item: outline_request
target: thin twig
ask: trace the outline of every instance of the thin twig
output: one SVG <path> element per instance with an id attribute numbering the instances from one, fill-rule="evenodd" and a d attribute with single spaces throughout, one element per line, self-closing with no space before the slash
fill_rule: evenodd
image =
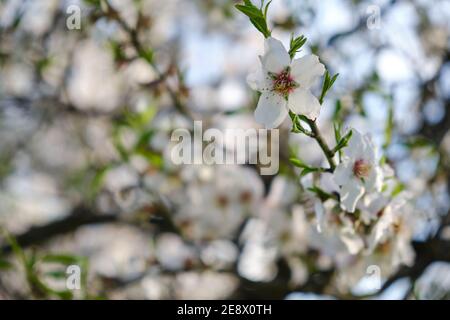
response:
<path id="1" fill-rule="evenodd" d="M 322 135 L 315 121 L 311 120 L 307 120 L 307 122 L 311 130 L 312 136 L 317 142 L 321 148 L 328 161 L 331 171 L 333 171 L 337 167 L 333 158 L 335 153 L 330 149 Z"/>

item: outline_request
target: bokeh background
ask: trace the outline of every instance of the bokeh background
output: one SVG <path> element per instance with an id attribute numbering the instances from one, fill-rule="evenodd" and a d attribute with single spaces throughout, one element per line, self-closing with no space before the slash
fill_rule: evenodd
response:
<path id="1" fill-rule="evenodd" d="M 324 0 L 273 0 L 268 17 L 274 35 L 288 45 L 291 34 L 303 34 L 309 39 L 301 54 L 314 52 L 332 73 L 340 74 L 322 109 L 319 124 L 329 142 L 333 139 L 332 117 L 339 105 L 345 126 L 371 133 L 405 188 L 414 193 L 413 209 L 417 212 L 412 243 L 414 264 L 381 266 L 382 290 L 367 275 L 368 258 L 345 255 L 332 245 L 318 241 L 312 219 L 314 214 L 311 202 L 287 160 L 291 152 L 313 166 L 325 162 L 314 140 L 290 133 L 289 122 L 281 126 L 280 173 L 274 176 L 260 176 L 254 166 L 174 166 L 169 157 L 170 135 L 175 128 L 191 128 L 193 119 L 202 119 L 205 126 L 219 128 L 259 128 L 252 115 L 258 98 L 246 83 L 246 76 L 258 67 L 258 57 L 263 51 L 263 38 L 234 6 L 239 1 L 221 0 L 113 0 L 107 1 L 1 0 L 0 5 L 0 185 L 0 299 L 63 298 L 149 299 L 290 298 L 332 298 L 445 299 L 450 297 L 449 159 L 450 145 L 450 1 L 440 0 L 390 1 Z M 67 292 L 65 267 L 73 263 L 82 267 L 82 289 Z M 68 6 L 81 8 L 81 29 L 67 29 Z M 373 18 L 380 23 L 369 29 Z M 385 145 L 387 126 L 390 144 Z"/>

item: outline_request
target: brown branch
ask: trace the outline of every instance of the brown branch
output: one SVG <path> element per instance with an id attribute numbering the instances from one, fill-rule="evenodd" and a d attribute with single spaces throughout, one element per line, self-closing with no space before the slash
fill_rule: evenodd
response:
<path id="1" fill-rule="evenodd" d="M 67 217 L 61 220 L 55 221 L 43 226 L 32 227 L 27 231 L 19 235 L 15 236 L 17 243 L 24 248 L 34 245 L 40 244 L 58 235 L 69 233 L 84 225 L 114 222 L 118 219 L 117 215 L 110 214 L 100 215 L 83 206 L 80 206 L 73 209 L 72 213 Z M 12 247 L 8 244 L 2 246 L 0 252 L 3 254 L 7 254 L 11 253 Z"/>
<path id="2" fill-rule="evenodd" d="M 431 263 L 439 261 L 450 262 L 450 241 L 434 238 L 424 242 L 413 242 L 413 247 L 416 254 L 415 263 L 411 266 L 403 266 L 385 282 L 377 294 L 378 295 L 382 293 L 398 280 L 402 278 L 409 278 L 413 282 L 419 278 Z"/>

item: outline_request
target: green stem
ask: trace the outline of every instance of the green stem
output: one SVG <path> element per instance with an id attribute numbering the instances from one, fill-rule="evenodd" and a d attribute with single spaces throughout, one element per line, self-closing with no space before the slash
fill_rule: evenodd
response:
<path id="1" fill-rule="evenodd" d="M 333 171 L 337 167 L 333 158 L 335 153 L 329 148 L 318 127 L 315 121 L 311 120 L 307 120 L 307 122 L 311 130 L 312 136 L 317 142 L 321 148 L 328 161 L 331 171 Z"/>

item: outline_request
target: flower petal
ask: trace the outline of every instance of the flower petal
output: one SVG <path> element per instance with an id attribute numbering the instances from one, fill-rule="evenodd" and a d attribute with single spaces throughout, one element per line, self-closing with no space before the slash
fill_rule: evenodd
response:
<path id="1" fill-rule="evenodd" d="M 286 117 L 288 113 L 286 105 L 286 100 L 282 96 L 272 93 L 263 93 L 260 98 L 256 109 L 254 113 L 256 121 L 262 124 L 269 129 L 277 127 L 281 124 Z"/>
<path id="2" fill-rule="evenodd" d="M 361 198 L 365 191 L 361 181 L 357 179 L 351 179 L 344 184 L 340 190 L 340 196 L 341 208 L 346 211 L 351 212 L 351 213 L 355 211 L 355 208 L 358 201 Z"/>
<path id="3" fill-rule="evenodd" d="M 365 187 L 368 192 L 375 190 L 376 191 L 381 191 L 382 185 L 383 176 L 381 168 L 377 166 L 377 167 L 372 168 L 370 173 L 368 177 L 364 180 Z"/>
<path id="4" fill-rule="evenodd" d="M 263 91 L 267 91 L 269 90 L 271 85 L 271 81 L 267 73 L 261 68 L 260 68 L 254 72 L 249 74 L 247 77 L 247 82 L 248 84 L 253 90 L 263 92 Z"/>
<path id="5" fill-rule="evenodd" d="M 290 57 L 288 53 L 281 42 L 278 40 L 271 37 L 265 40 L 265 53 L 261 60 L 264 69 L 270 72 L 279 73 L 285 69 L 290 65 Z"/>
<path id="6" fill-rule="evenodd" d="M 344 149 L 346 155 L 355 160 L 362 159 L 371 164 L 374 164 L 376 160 L 376 148 L 369 134 L 363 135 L 357 130 L 353 129 L 352 136 L 348 144 L 348 147 Z"/>
<path id="7" fill-rule="evenodd" d="M 373 228 L 369 237 L 368 245 L 369 251 L 372 251 L 381 240 L 386 236 L 390 229 L 394 221 L 394 217 L 392 212 L 392 208 L 388 205 L 385 209 L 383 214 Z"/>
<path id="8" fill-rule="evenodd" d="M 346 246 L 348 250 L 351 255 L 354 255 L 361 251 L 364 247 L 364 243 L 362 239 L 358 235 L 351 233 L 346 232 L 341 234 L 341 239 L 342 241 Z"/>
<path id="9" fill-rule="evenodd" d="M 347 183 L 351 179 L 353 175 L 353 171 L 352 164 L 349 160 L 345 160 L 339 164 L 336 168 L 333 174 L 334 181 L 340 186 L 341 186 Z"/>
<path id="10" fill-rule="evenodd" d="M 352 136 L 349 141 L 347 146 L 344 150 L 345 154 L 349 157 L 355 160 L 362 159 L 364 155 L 364 153 L 366 149 L 366 144 L 365 140 L 363 136 L 360 132 L 355 129 L 352 129 Z"/>
<path id="11" fill-rule="evenodd" d="M 296 82 L 303 88 L 309 88 L 313 85 L 317 78 L 323 75 L 325 71 L 324 64 L 320 63 L 319 59 L 316 55 L 310 54 L 301 58 L 294 60 L 291 65 L 291 74 Z"/>
<path id="12" fill-rule="evenodd" d="M 291 111 L 295 113 L 304 115 L 310 119 L 315 120 L 319 116 L 320 110 L 320 104 L 317 98 L 307 89 L 298 88 L 293 91 L 289 96 L 288 101 L 288 105 Z"/>
<path id="13" fill-rule="evenodd" d="M 322 202 L 317 199 L 314 202 L 314 208 L 316 219 L 316 228 L 319 233 L 320 233 L 323 231 L 325 222 L 325 209 L 322 203 Z"/>

